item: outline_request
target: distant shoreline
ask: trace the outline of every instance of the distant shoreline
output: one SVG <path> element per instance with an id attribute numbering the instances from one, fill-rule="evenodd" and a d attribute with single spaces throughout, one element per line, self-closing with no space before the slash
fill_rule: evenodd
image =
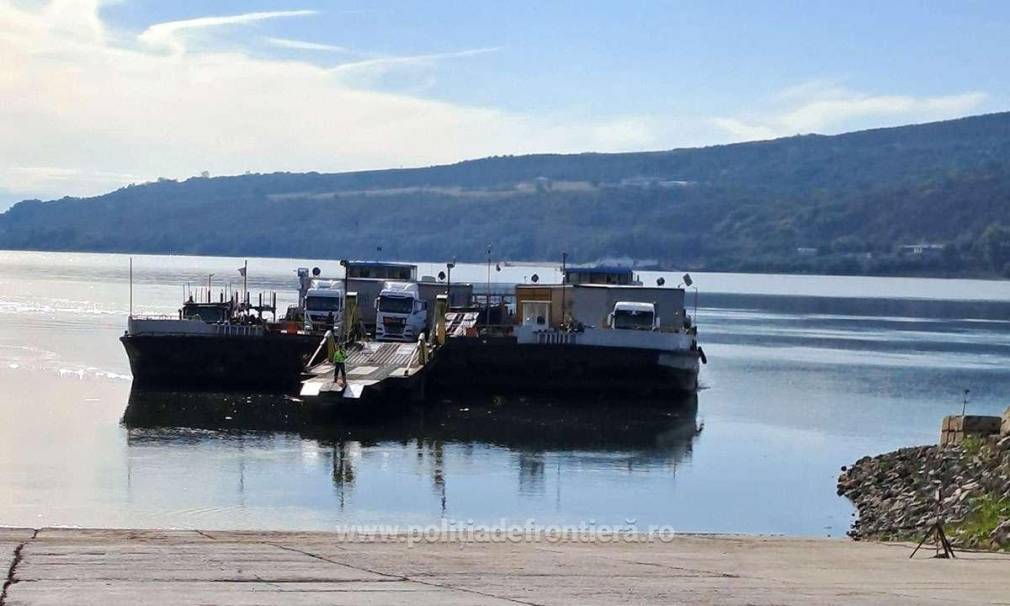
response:
<path id="1" fill-rule="evenodd" d="M 634 271 L 665 273 L 691 272 L 742 274 L 759 276 L 766 275 L 853 277 L 914 278 L 945 279 L 970 279 L 1002 282 L 1010 279 L 995 272 L 968 271 L 962 272 L 931 272 L 927 271 L 902 273 L 847 273 L 811 271 L 793 271 L 772 267 L 765 270 L 743 269 L 719 266 L 707 267 L 702 266 L 630 265 Z M 342 257 L 319 255 L 275 255 L 231 253 L 212 253 L 189 251 L 161 251 L 121 249 L 113 250 L 45 248 L 0 248 L 0 252 L 100 254 L 247 259 L 311 259 L 321 261 L 338 262 Z M 527 267 L 561 266 L 561 260 L 504 259 L 500 261 L 514 267 Z M 419 260 L 414 259 L 365 256 L 361 258 L 398 262 L 438 264 L 444 260 Z M 478 264 L 487 263 L 487 257 L 464 257 L 458 256 L 451 260 L 461 263 Z M 569 266 L 592 265 L 594 261 L 590 262 L 568 259 Z"/>

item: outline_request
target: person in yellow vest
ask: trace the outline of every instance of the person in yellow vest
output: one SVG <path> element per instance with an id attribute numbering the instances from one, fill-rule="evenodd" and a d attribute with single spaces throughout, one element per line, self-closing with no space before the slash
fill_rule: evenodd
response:
<path id="1" fill-rule="evenodd" d="M 345 364 L 348 356 L 343 343 L 338 343 L 335 348 L 332 356 L 332 360 L 334 367 L 334 382 L 338 382 L 338 377 L 342 377 L 345 387 L 347 383 Z"/>

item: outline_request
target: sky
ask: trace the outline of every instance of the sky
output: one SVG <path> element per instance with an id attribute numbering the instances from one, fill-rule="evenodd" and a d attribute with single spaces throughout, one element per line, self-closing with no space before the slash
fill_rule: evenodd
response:
<path id="1" fill-rule="evenodd" d="M 431 165 L 500 154 L 668 149 L 923 122 L 1010 109 L 1010 3 L 1003 1 L 654 1 L 458 2 L 426 1 L 214 0 L 0 0 L 0 210 L 18 199 L 97 195 L 129 184 L 164 178 L 284 171 L 334 171 Z"/>

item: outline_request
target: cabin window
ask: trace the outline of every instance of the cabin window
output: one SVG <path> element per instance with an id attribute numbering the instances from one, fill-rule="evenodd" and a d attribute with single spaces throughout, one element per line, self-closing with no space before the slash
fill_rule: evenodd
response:
<path id="1" fill-rule="evenodd" d="M 550 308 L 549 302 L 531 301 L 527 301 L 522 304 L 522 325 L 545 327 L 549 316 Z"/>

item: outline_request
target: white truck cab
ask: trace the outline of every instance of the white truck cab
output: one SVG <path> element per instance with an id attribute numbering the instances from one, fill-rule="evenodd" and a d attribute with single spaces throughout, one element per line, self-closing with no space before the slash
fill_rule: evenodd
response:
<path id="1" fill-rule="evenodd" d="M 376 322 L 375 335 L 377 340 L 414 342 L 422 332 L 426 332 L 428 319 L 428 303 L 421 299 L 417 283 L 407 282 L 385 282 L 376 300 Z"/>
<path id="2" fill-rule="evenodd" d="M 324 330 L 333 328 L 339 331 L 342 321 L 345 295 L 341 280 L 313 279 L 309 285 L 304 298 L 304 315 L 311 328 L 315 330 Z M 332 327 L 330 325 L 332 315 Z"/>
<path id="3" fill-rule="evenodd" d="M 622 330 L 638 330 L 655 331 L 660 327 L 660 319 L 656 313 L 655 304 L 640 302 L 615 302 L 613 310 L 608 316 L 608 328 Z"/>

